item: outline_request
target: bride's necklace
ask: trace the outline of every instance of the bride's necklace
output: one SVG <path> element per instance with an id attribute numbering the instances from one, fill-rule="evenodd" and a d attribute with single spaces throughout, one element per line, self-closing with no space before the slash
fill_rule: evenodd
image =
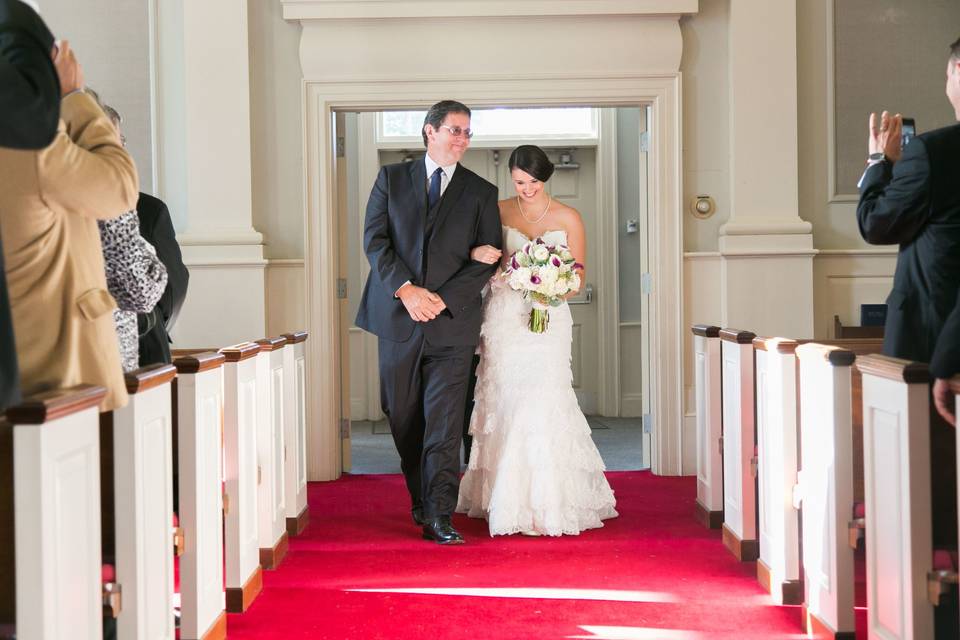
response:
<path id="1" fill-rule="evenodd" d="M 521 199 L 519 195 L 517 195 L 517 200 L 519 211 L 521 215 L 528 223 L 533 224 L 539 223 L 543 219 L 547 213 L 550 205 L 553 199 L 548 195 L 548 200 L 546 206 L 541 214 L 536 219 L 532 220 L 528 218 L 524 211 L 521 203 Z"/>

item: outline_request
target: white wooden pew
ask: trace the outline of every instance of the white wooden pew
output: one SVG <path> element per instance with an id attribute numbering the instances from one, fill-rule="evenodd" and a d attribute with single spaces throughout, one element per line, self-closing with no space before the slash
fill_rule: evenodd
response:
<path id="1" fill-rule="evenodd" d="M 759 559 L 757 565 L 758 579 L 771 594 L 777 604 L 801 604 L 804 598 L 800 570 L 799 513 L 792 500 L 798 472 L 798 424 L 796 357 L 797 341 L 780 338 L 757 338 L 753 340 L 756 362 L 756 419 L 758 450 Z"/>
<path id="2" fill-rule="evenodd" d="M 245 611 L 262 590 L 262 573 L 259 554 L 257 463 L 257 433 L 258 419 L 257 360 L 261 348 L 257 343 L 246 342 L 219 350 L 226 360 L 223 366 L 224 384 L 224 428 L 225 506 L 226 607 L 228 612 L 237 613 Z"/>
<path id="3" fill-rule="evenodd" d="M 847 524 L 853 511 L 853 474 L 851 388 L 851 367 L 856 355 L 838 347 L 810 343 L 798 346 L 795 352 L 799 361 L 801 466 L 795 496 L 801 507 L 804 599 L 804 620 L 808 633 L 831 638 L 854 637 L 854 550 L 849 546 Z"/>
<path id="4" fill-rule="evenodd" d="M 261 350 L 257 357 L 258 459 L 260 478 L 258 498 L 260 563 L 265 570 L 275 569 L 282 561 L 288 549 L 288 535 L 286 529 L 286 510 L 284 464 L 284 385 L 283 353 L 286 341 L 282 336 L 257 340 Z"/>
<path id="5" fill-rule="evenodd" d="M 173 640 L 175 636 L 173 604 L 174 582 L 173 534 L 171 524 L 173 510 L 172 479 L 172 385 L 177 371 L 172 365 L 156 364 L 125 374 L 126 385 L 130 398 L 130 404 L 113 412 L 112 429 L 113 504 L 112 522 L 116 565 L 116 581 L 122 587 L 123 609 L 117 619 L 117 637 L 121 640 L 136 640 L 142 638 Z"/>
<path id="6" fill-rule="evenodd" d="M 283 334 L 287 341 L 287 346 L 283 351 L 285 375 L 285 442 L 286 452 L 284 464 L 287 533 L 292 536 L 299 535 L 306 527 L 309 521 L 309 512 L 307 502 L 306 437 L 306 342 L 308 335 L 306 331 Z"/>
<path id="7" fill-rule="evenodd" d="M 754 407 L 754 358 L 752 342 L 756 334 L 734 329 L 720 330 L 722 367 L 723 474 L 724 521 L 722 531 L 724 545 L 741 561 L 753 561 L 758 558 L 756 494 L 755 422 Z"/>
<path id="8" fill-rule="evenodd" d="M 722 390 L 719 327 L 706 325 L 696 325 L 691 329 L 694 335 L 697 448 L 697 485 L 696 518 L 705 526 L 712 529 L 719 529 L 723 522 L 722 430 L 721 397 Z"/>
<path id="9" fill-rule="evenodd" d="M 6 409 L 6 421 L 0 420 L 0 504 L 3 523 L 0 532 L 0 622 L 15 623 L 18 639 L 71 640 L 101 640 L 102 632 L 103 593 L 101 567 L 99 428 L 98 406 L 105 395 L 104 388 L 82 385 L 68 389 L 41 393 L 26 399 L 23 404 Z"/>
<path id="10" fill-rule="evenodd" d="M 186 640 L 219 640 L 226 637 L 226 615 L 224 602 L 222 473 L 223 369 L 224 355 L 212 352 L 203 352 L 176 358 L 177 433 L 179 484 L 179 518 L 185 541 L 185 550 L 180 562 L 181 612 L 181 639 Z"/>
<path id="11" fill-rule="evenodd" d="M 927 597 L 927 576 L 932 564 L 932 531 L 931 527 L 929 375 L 927 365 L 876 355 L 857 359 L 857 366 L 863 375 L 866 534 L 867 538 L 867 579 L 868 637 L 889 640 L 919 640 L 935 637 L 933 608 Z"/>

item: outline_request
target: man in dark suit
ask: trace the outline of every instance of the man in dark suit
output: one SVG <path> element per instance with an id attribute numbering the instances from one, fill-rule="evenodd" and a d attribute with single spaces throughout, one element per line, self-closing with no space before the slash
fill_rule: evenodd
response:
<path id="1" fill-rule="evenodd" d="M 168 208 L 163 201 L 148 194 L 140 193 L 137 205 L 140 235 L 156 249 L 158 257 L 167 269 L 168 279 L 164 293 L 152 312 L 138 315 L 139 337 L 139 366 L 171 362 L 170 342 L 169 333 L 177 318 L 186 296 L 189 278 L 189 273 L 184 264 Z"/>
<path id="2" fill-rule="evenodd" d="M 938 342 L 946 319 L 954 309 L 960 282 L 960 125 L 953 125 L 916 136 L 901 152 L 901 117 L 884 112 L 879 120 L 871 113 L 868 166 L 859 185 L 861 195 L 857 211 L 860 233 L 871 244 L 900 244 L 892 293 L 888 297 L 884 344 L 884 354 L 928 363 L 939 348 Z M 960 120 L 960 43 L 953 43 L 947 70 L 946 93 Z"/>
<path id="3" fill-rule="evenodd" d="M 18 0 L 0 0 L 0 146 L 22 149 L 41 149 L 50 144 L 56 134 L 60 103 L 60 84 L 52 56 L 54 41 L 52 34 L 34 10 Z M 19 400 L 19 376 L 9 301 L 3 267 L 2 241 L 0 244 L 0 410 Z"/>
<path id="4" fill-rule="evenodd" d="M 960 123 L 918 135 L 901 150 L 901 117 L 884 112 L 878 120 L 875 114 L 870 115 L 869 152 L 868 166 L 860 182 L 860 199 L 857 212 L 861 234 L 869 242 L 875 244 L 900 244 L 892 292 L 887 299 L 887 315 L 883 350 L 886 355 L 928 363 L 937 354 L 949 353 L 959 336 L 953 330 L 942 333 L 948 318 L 956 309 L 960 283 Z M 949 547 L 956 543 L 956 494 L 955 431 L 940 421 L 932 421 L 930 431 L 931 475 L 934 545 Z M 946 72 L 946 94 L 960 121 L 960 39 L 951 45 Z M 938 362 L 934 359 L 933 375 L 945 375 Z M 936 399 L 939 389 L 934 388 L 934 401 L 939 407 L 941 402 Z"/>
<path id="5" fill-rule="evenodd" d="M 427 152 L 422 160 L 382 167 L 372 191 L 366 211 L 364 245 L 371 268 L 355 324 L 379 337 L 381 404 L 389 421 L 412 502 L 413 521 L 422 526 L 424 537 L 442 544 L 462 544 L 463 539 L 450 522 L 458 497 L 460 440 L 471 360 L 478 342 L 481 319 L 481 289 L 497 267 L 470 260 L 470 249 L 486 243 L 500 248 L 502 241 L 496 187 L 459 164 L 471 138 L 469 108 L 455 101 L 441 101 L 429 109 L 421 132 Z"/>

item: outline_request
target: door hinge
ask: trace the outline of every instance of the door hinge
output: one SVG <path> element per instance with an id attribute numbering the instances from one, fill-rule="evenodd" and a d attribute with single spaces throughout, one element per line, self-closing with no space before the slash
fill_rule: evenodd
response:
<path id="1" fill-rule="evenodd" d="M 755 456 L 750 459 L 750 469 L 752 477 L 757 477 L 758 473 L 758 458 L 759 457 Z"/>
<path id="2" fill-rule="evenodd" d="M 641 290 L 641 294 L 646 295 L 650 295 L 652 292 L 652 273 L 646 272 L 641 274 L 640 286 Z"/>
<path id="3" fill-rule="evenodd" d="M 642 432 L 646 434 L 652 433 L 652 415 L 649 413 L 644 413 L 642 416 Z"/>
<path id="4" fill-rule="evenodd" d="M 724 450 L 724 439 L 722 435 L 718 439 L 719 453 L 722 457 L 723 456 Z"/>
<path id="5" fill-rule="evenodd" d="M 650 135 L 648 131 L 643 131 L 645 132 L 640 133 L 640 152 L 645 153 L 649 152 L 650 140 Z"/>
<path id="6" fill-rule="evenodd" d="M 349 418 L 340 418 L 340 433 L 341 439 L 350 439 L 350 434 L 351 422 Z"/>
<path id="7" fill-rule="evenodd" d="M 347 299 L 347 280 L 344 278 L 337 278 L 337 299 Z"/>
<path id="8" fill-rule="evenodd" d="M 342 136 L 337 136 L 335 145 L 335 156 L 339 158 L 345 157 L 345 138 Z"/>

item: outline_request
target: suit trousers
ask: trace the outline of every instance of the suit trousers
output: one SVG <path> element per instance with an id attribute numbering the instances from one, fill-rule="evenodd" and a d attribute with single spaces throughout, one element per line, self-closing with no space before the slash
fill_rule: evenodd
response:
<path id="1" fill-rule="evenodd" d="M 379 365 L 382 408 L 387 417 L 401 461 L 401 466 L 413 506 L 422 505 L 426 518 L 452 515 L 458 498 L 461 442 L 465 401 L 474 346 L 434 346 L 427 343 L 419 326 L 407 341 L 401 343 L 379 338 Z"/>

